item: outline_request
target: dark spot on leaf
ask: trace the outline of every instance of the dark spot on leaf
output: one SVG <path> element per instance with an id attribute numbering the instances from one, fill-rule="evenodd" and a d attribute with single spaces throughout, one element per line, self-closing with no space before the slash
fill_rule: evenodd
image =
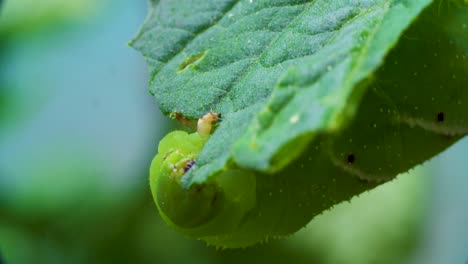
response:
<path id="1" fill-rule="evenodd" d="M 214 206 L 217 200 L 218 196 L 218 194 L 215 194 L 213 197 L 212 202 L 211 200 L 211 205 Z"/>
<path id="2" fill-rule="evenodd" d="M 178 67 L 178 71 L 182 71 L 184 70 L 191 65 L 193 65 L 198 62 L 205 56 L 206 52 L 205 51 L 198 54 L 194 55 L 193 55 L 184 60 L 180 66 Z"/>
<path id="3" fill-rule="evenodd" d="M 445 118 L 445 116 L 443 112 L 439 112 L 437 115 L 437 121 L 439 122 L 443 122 Z"/>
<path id="4" fill-rule="evenodd" d="M 195 188 L 196 193 L 197 192 L 201 192 L 203 190 L 203 186 L 201 185 L 196 185 Z"/>
<path id="5" fill-rule="evenodd" d="M 349 156 L 348 154 L 347 160 L 348 164 L 353 164 L 355 161 L 355 156 L 354 154 L 350 154 Z"/>

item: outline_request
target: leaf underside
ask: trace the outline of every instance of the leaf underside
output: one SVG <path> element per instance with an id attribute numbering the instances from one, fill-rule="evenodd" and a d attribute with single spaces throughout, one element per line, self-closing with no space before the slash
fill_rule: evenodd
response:
<path id="1" fill-rule="evenodd" d="M 150 90 L 163 112 L 180 114 L 187 118 L 196 119 L 211 111 L 222 114 L 219 125 L 197 158 L 197 167 L 183 176 L 187 185 L 204 182 L 223 169 L 239 167 L 269 174 L 287 171 L 291 174 L 307 174 L 311 177 L 324 178 L 330 184 L 336 170 L 353 180 L 375 183 L 386 181 L 439 153 L 468 133 L 468 5 L 457 1 L 403 0 L 276 0 L 205 0 L 201 1 L 170 0 L 164 1 L 150 1 L 150 13 L 139 34 L 131 43 L 146 58 L 150 71 Z M 373 186 L 338 194 L 338 198 L 325 202 L 323 209 Z M 342 178 L 342 187 L 348 181 Z"/>

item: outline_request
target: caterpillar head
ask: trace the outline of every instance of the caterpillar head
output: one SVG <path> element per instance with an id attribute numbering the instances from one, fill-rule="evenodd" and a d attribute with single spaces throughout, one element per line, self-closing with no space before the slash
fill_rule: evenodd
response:
<path id="1" fill-rule="evenodd" d="M 234 229 L 240 223 L 242 218 L 255 204 L 255 177 L 251 174 L 238 170 L 228 170 L 214 176 L 212 180 L 199 184 L 187 187 L 182 184 L 182 178 L 186 172 L 196 167 L 196 157 L 209 137 L 197 133 L 189 134 L 182 131 L 174 131 L 166 136 L 159 144 L 158 153 L 151 164 L 150 175 L 150 184 L 153 197 L 162 217 L 171 225 L 189 235 L 200 236 L 209 236 L 213 234 L 228 233 Z"/>

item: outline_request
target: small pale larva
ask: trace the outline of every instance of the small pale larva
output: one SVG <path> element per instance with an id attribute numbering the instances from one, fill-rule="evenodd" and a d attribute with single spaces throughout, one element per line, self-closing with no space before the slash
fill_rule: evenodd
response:
<path id="1" fill-rule="evenodd" d="M 212 128 L 212 124 L 218 120 L 220 116 L 220 115 L 211 111 L 210 112 L 206 114 L 201 118 L 198 120 L 197 127 L 197 132 L 202 136 L 209 136 L 211 132 Z"/>

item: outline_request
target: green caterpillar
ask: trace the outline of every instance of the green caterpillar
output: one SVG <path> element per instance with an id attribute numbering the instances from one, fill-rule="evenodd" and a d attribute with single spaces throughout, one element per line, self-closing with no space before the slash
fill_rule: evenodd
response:
<path id="1" fill-rule="evenodd" d="M 150 175 L 150 186 L 154 199 L 163 218 L 168 223 L 185 234 L 196 237 L 204 237 L 208 235 L 216 236 L 221 233 L 234 232 L 238 227 L 237 225 L 255 205 L 256 180 L 253 174 L 246 171 L 229 169 L 217 175 L 213 181 L 199 185 L 184 186 L 182 179 L 185 173 L 196 166 L 196 157 L 209 137 L 211 129 L 211 122 L 218 118 L 213 118 L 214 114 L 210 113 L 198 121 L 198 132 L 190 134 L 183 131 L 175 131 L 167 135 L 159 144 L 158 153 L 151 164 Z M 216 245 L 215 238 L 212 243 Z M 210 241 L 210 237 L 205 240 Z"/>

